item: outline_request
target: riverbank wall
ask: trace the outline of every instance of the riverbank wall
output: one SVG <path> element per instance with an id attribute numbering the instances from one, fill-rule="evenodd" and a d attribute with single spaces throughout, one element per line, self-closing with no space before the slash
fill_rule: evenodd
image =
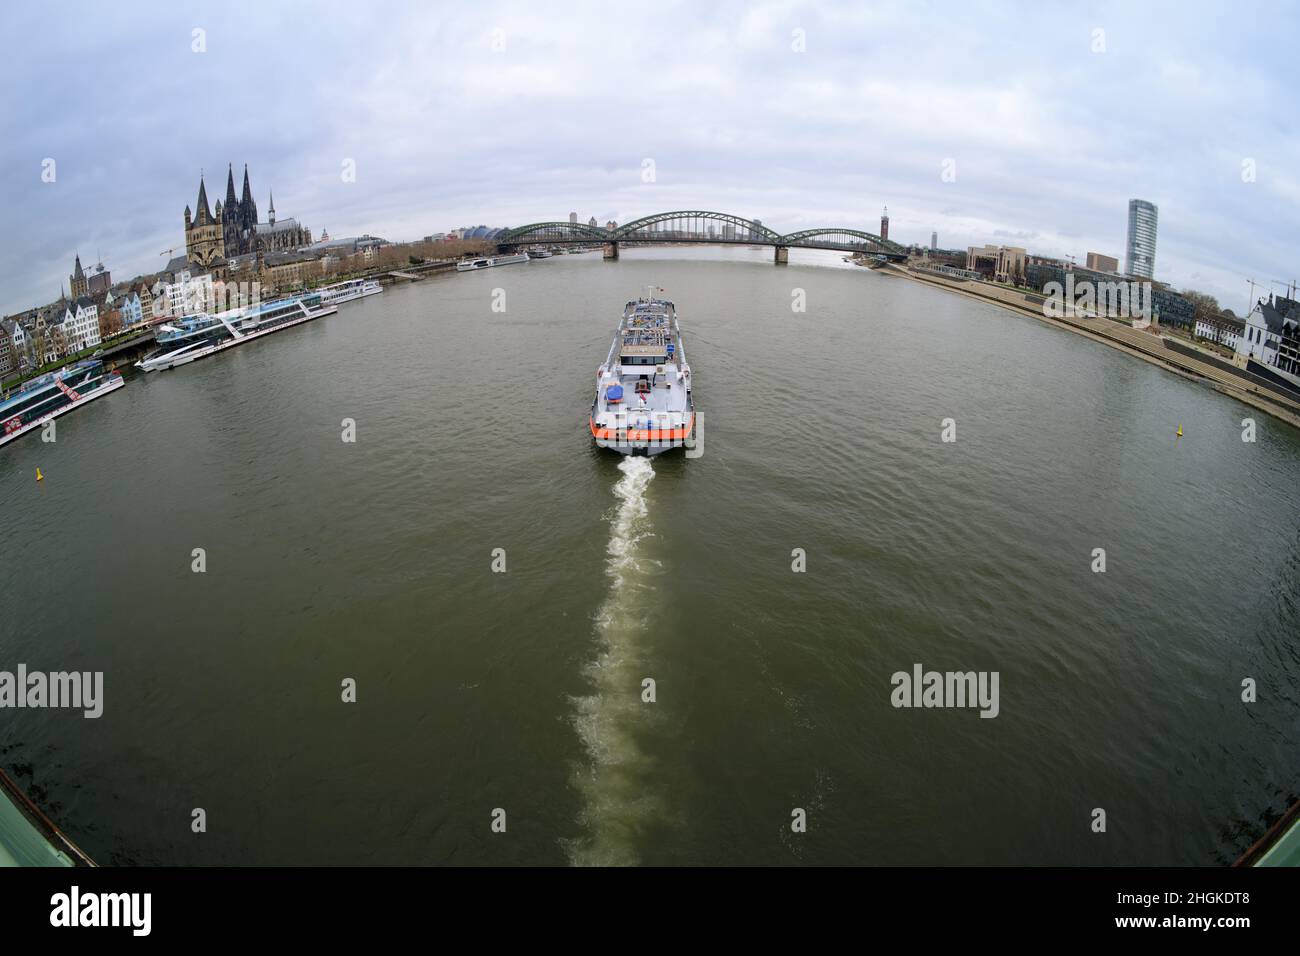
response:
<path id="1" fill-rule="evenodd" d="M 1132 328 L 1129 324 L 1112 319 L 1082 314 L 1052 317 L 1044 309 L 1045 299 L 1041 294 L 919 270 L 910 267 L 889 263 L 872 268 L 878 274 L 908 279 L 981 300 L 1087 337 L 1188 378 L 1199 381 L 1251 407 L 1300 429 L 1300 400 L 1292 400 L 1261 381 L 1209 356 L 1195 355 L 1192 349 L 1174 349 L 1163 337 L 1151 331 Z"/>

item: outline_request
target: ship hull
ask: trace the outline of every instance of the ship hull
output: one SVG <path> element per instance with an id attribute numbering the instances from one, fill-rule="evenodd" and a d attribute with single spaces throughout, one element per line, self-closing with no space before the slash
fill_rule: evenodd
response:
<path id="1" fill-rule="evenodd" d="M 152 359 L 147 358 L 136 363 L 137 368 L 148 372 L 165 370 L 187 364 L 245 343 L 337 312 L 336 305 L 327 305 L 310 311 L 300 317 L 259 330 L 248 332 L 236 337 L 226 338 L 216 343 L 187 351 L 182 354 L 171 354 Z"/>
<path id="2" fill-rule="evenodd" d="M 108 381 L 74 401 L 39 417 L 12 432 L 0 434 L 0 447 L 44 425 L 49 421 L 123 387 L 125 382 L 119 373 L 111 373 L 107 376 Z"/>
<path id="3" fill-rule="evenodd" d="M 383 288 L 378 282 L 372 282 L 346 289 L 327 287 L 320 289 L 322 300 L 322 305 L 336 305 L 356 300 L 368 296 L 383 293 Z"/>
<path id="4" fill-rule="evenodd" d="M 633 429 L 616 430 L 599 426 L 589 416 L 589 429 L 597 447 L 610 450 L 624 455 L 644 457 L 652 457 L 674 449 L 689 447 L 693 437 L 694 421 L 694 415 L 686 427 L 674 429 Z"/>
<path id="5" fill-rule="evenodd" d="M 383 293 L 382 287 L 377 289 L 362 291 L 348 294 L 339 298 L 332 299 L 330 304 L 335 305 L 356 300 L 368 296 Z"/>
<path id="6" fill-rule="evenodd" d="M 484 258 L 471 261 L 464 261 L 457 263 L 457 272 L 477 271 L 489 268 L 505 266 L 529 261 L 529 256 L 524 254 L 519 254 Z"/>

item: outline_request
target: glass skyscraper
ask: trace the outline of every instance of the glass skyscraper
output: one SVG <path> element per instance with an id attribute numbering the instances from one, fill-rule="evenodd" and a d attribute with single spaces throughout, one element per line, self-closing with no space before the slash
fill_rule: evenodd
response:
<path id="1" fill-rule="evenodd" d="M 1156 248 L 1158 209 L 1155 205 L 1145 200 L 1131 199 L 1129 203 L 1128 220 L 1128 231 L 1125 268 L 1127 274 L 1149 279 L 1153 277 Z"/>

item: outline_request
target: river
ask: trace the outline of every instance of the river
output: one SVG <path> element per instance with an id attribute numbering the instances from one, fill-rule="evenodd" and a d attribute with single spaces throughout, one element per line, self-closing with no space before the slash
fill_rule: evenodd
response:
<path id="1" fill-rule="evenodd" d="M 1214 864 L 1231 862 L 1300 792 L 1300 433 L 1207 388 L 1030 317 L 846 264 L 839 254 L 793 250 L 789 266 L 773 266 L 770 249 L 672 248 L 574 255 L 392 287 L 322 319 L 177 370 L 131 377 L 126 388 L 58 420 L 56 443 L 31 434 L 0 451 L 6 530 L 0 590 L 0 669 L 103 671 L 105 713 L 96 720 L 68 710 L 0 710 L 0 762 L 98 862 L 132 864 L 785 864 Z M 677 302 L 704 427 L 701 456 L 626 460 L 593 447 L 585 426 L 595 378 L 623 303 L 651 283 Z M 929 670 L 998 672 L 999 710 L 892 707 L 893 673 Z M 1256 419 L 1257 441 L 1242 442 L 1243 418 Z"/>

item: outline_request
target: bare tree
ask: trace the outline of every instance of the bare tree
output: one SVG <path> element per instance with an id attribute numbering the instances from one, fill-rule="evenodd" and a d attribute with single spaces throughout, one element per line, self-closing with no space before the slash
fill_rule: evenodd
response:
<path id="1" fill-rule="evenodd" d="M 1216 298 L 1208 294 L 1193 290 L 1187 289 L 1180 292 L 1182 296 L 1192 302 L 1194 309 L 1193 324 L 1204 319 L 1215 318 L 1221 315 L 1222 311 Z"/>

